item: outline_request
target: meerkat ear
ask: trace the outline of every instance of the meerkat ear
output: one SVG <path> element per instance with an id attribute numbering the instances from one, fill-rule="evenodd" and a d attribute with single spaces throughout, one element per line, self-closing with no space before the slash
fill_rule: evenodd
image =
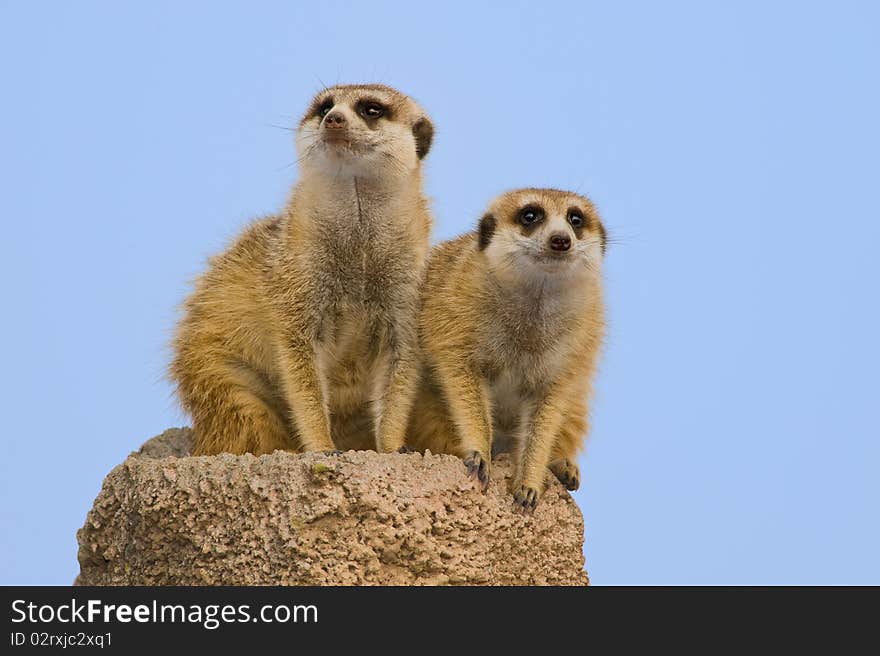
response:
<path id="1" fill-rule="evenodd" d="M 491 214 L 485 214 L 479 222 L 478 233 L 478 242 L 480 250 L 484 250 L 490 243 L 495 231 L 497 223 L 496 218 Z"/>
<path id="2" fill-rule="evenodd" d="M 605 227 L 600 221 L 598 225 L 599 227 L 599 231 L 601 243 L 601 251 L 603 256 L 605 255 L 606 251 L 607 237 L 607 233 Z"/>
<path id="3" fill-rule="evenodd" d="M 412 128 L 412 131 L 415 138 L 416 146 L 416 154 L 419 159 L 423 159 L 430 149 L 432 142 L 434 130 L 433 126 L 430 120 L 425 117 L 417 119 Z"/>

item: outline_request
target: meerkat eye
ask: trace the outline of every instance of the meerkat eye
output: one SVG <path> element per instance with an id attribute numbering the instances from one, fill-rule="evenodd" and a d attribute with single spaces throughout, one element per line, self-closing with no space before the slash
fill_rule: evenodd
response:
<path id="1" fill-rule="evenodd" d="M 317 111 L 317 116 L 321 118 L 325 116 L 330 112 L 334 105 L 333 100 L 329 99 L 323 102 L 319 107 Z"/>
<path id="2" fill-rule="evenodd" d="M 371 119 L 377 119 L 385 114 L 385 108 L 378 103 L 372 102 L 366 102 L 360 108 L 360 113 L 364 118 Z"/>
<path id="3" fill-rule="evenodd" d="M 532 207 L 527 207 L 520 210 L 519 220 L 522 225 L 527 226 L 533 225 L 540 221 L 543 217 L 543 213 L 540 208 Z"/>
<path id="4" fill-rule="evenodd" d="M 573 228 L 581 228 L 585 225 L 585 221 L 582 215 L 575 211 L 571 211 L 568 216 L 568 220 L 570 224 Z"/>

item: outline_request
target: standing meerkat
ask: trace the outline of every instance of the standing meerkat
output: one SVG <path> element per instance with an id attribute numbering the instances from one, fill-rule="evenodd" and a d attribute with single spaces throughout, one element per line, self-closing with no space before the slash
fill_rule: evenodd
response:
<path id="1" fill-rule="evenodd" d="M 295 133 L 301 175 L 283 212 L 252 223 L 225 252 L 213 258 L 188 299 L 173 343 L 174 357 L 169 370 L 183 406 L 193 417 L 195 455 L 224 452 L 261 454 L 280 449 L 301 451 L 359 449 L 396 450 L 403 446 L 407 418 L 417 382 L 417 318 L 418 290 L 429 247 L 430 213 L 422 187 L 422 161 L 431 146 L 434 127 L 422 109 L 408 97 L 384 85 L 340 85 L 317 94 Z"/>
<path id="2" fill-rule="evenodd" d="M 437 246 L 428 261 L 419 324 L 424 363 L 420 390 L 408 431 L 411 447 L 459 455 L 484 488 L 488 485 L 491 453 L 510 450 L 515 454 L 516 472 L 510 487 L 517 505 L 533 510 L 542 492 L 548 467 L 570 491 L 579 487 L 580 475 L 575 460 L 588 428 L 588 398 L 605 327 L 602 296 L 601 267 L 607 234 L 592 203 L 583 196 L 558 190 L 529 188 L 509 192 L 494 200 L 476 231 Z"/>

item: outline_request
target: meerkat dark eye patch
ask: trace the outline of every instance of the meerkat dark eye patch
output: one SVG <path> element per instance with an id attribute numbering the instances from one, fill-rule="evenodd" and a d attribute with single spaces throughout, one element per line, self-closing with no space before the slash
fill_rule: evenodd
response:
<path id="1" fill-rule="evenodd" d="M 478 231 L 478 242 L 480 250 L 484 250 L 490 243 L 496 229 L 497 223 L 495 217 L 491 214 L 485 214 L 479 222 Z"/>
<path id="2" fill-rule="evenodd" d="M 539 205 L 531 204 L 520 209 L 517 216 L 517 220 L 525 229 L 526 234 L 532 231 L 544 218 L 544 211 Z"/>
<path id="3" fill-rule="evenodd" d="M 579 209 L 574 206 L 567 211 L 567 221 L 572 227 L 577 238 L 581 239 L 584 229 L 590 228 L 590 219 Z"/>
<path id="4" fill-rule="evenodd" d="M 388 108 L 378 101 L 370 99 L 363 99 L 357 103 L 357 107 L 356 107 L 358 114 L 367 120 L 375 120 L 389 114 Z"/>
<path id="5" fill-rule="evenodd" d="M 423 159 L 431 148 L 434 131 L 432 123 L 426 118 L 422 117 L 415 122 L 412 129 L 416 144 L 416 152 L 418 159 Z"/>
<path id="6" fill-rule="evenodd" d="M 335 104 L 335 103 L 332 97 L 328 97 L 317 101 L 313 110 L 313 115 L 322 118 L 331 111 Z"/>

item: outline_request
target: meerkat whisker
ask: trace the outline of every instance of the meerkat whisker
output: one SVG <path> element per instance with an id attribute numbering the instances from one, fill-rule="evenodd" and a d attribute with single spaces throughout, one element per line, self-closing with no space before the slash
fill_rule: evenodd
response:
<path id="1" fill-rule="evenodd" d="M 266 126 L 264 127 L 269 127 L 278 129 L 289 132 L 295 133 L 297 131 L 287 126 L 280 125 L 272 123 L 267 123 L 262 125 Z"/>

